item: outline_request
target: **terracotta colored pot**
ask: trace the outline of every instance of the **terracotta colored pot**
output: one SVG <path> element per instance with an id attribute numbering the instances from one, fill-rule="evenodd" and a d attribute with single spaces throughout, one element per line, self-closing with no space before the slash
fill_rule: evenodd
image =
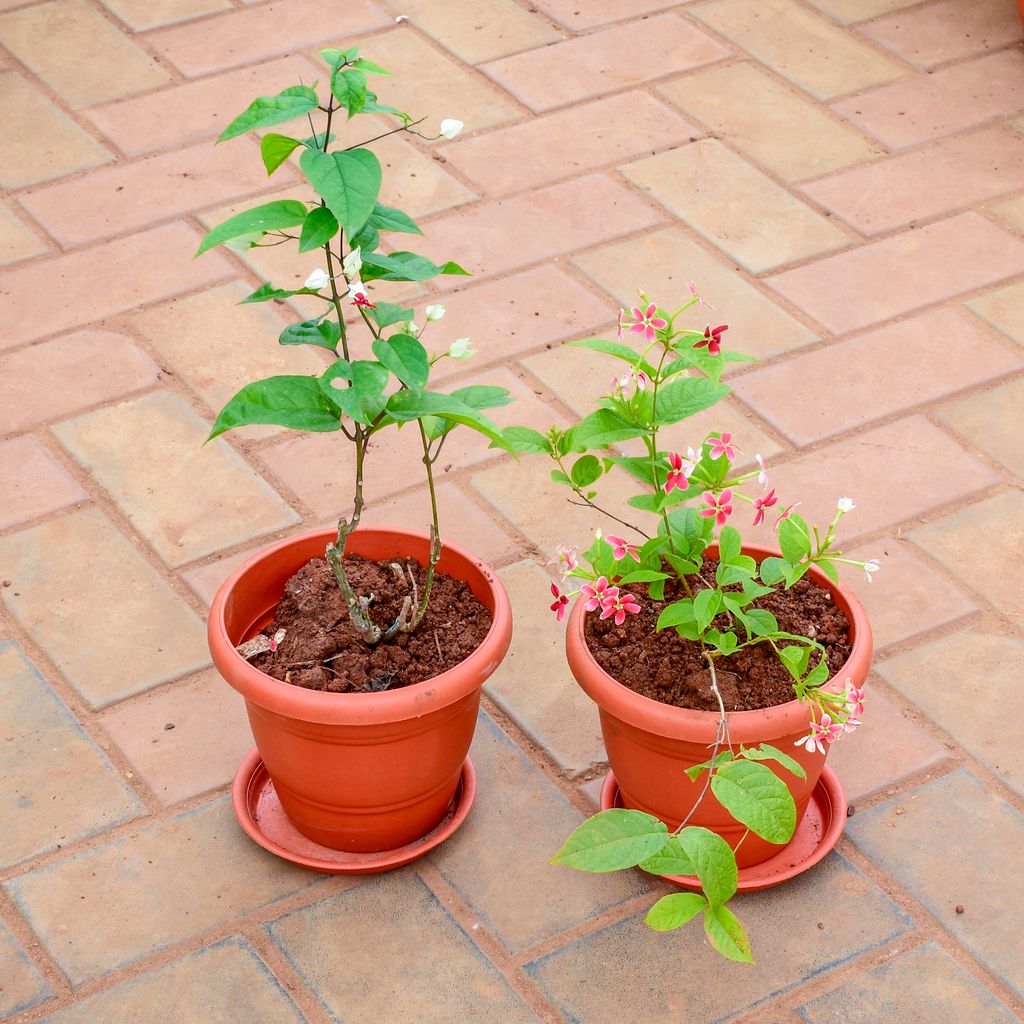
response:
<path id="1" fill-rule="evenodd" d="M 598 704 L 605 746 L 620 791 L 623 806 L 656 815 L 674 830 L 694 805 L 704 785 L 703 777 L 693 784 L 684 770 L 709 759 L 719 717 L 717 713 L 676 708 L 644 697 L 618 682 L 598 665 L 585 643 L 583 602 L 577 599 L 567 623 L 566 646 L 570 669 L 584 691 Z M 793 756 L 808 772 L 804 781 L 779 766 L 778 773 L 792 791 L 800 821 L 824 766 L 827 755 L 808 752 L 794 743 L 808 732 L 810 709 L 795 699 L 787 704 L 761 710 L 728 713 L 732 743 L 753 746 L 766 742 Z M 848 677 L 861 687 L 868 676 L 873 647 L 871 632 L 863 607 L 845 586 L 831 583 L 819 570 L 811 568 L 810 578 L 828 590 L 849 621 L 852 647 L 848 661 L 826 686 L 842 690 Z M 715 831 L 735 848 L 745 830 L 708 791 L 689 822 Z M 782 849 L 751 833 L 744 839 L 736 857 L 740 868 L 761 863 Z M 749 545 L 742 550 L 759 561 L 778 552 Z M 708 549 L 713 557 L 717 548 Z"/>
<path id="2" fill-rule="evenodd" d="M 508 595 L 492 570 L 463 549 L 445 543 L 437 570 L 466 582 L 477 598 L 492 612 L 493 623 L 482 644 L 465 660 L 435 678 L 392 691 L 362 694 L 325 693 L 297 687 L 263 674 L 234 650 L 271 621 L 287 580 L 311 558 L 322 556 L 335 531 L 324 529 L 280 541 L 257 554 L 233 573 L 216 594 L 209 617 L 208 638 L 215 665 L 228 683 L 243 695 L 255 741 L 287 816 L 305 836 L 326 847 L 354 852 L 376 852 L 401 847 L 430 831 L 441 820 L 454 793 L 474 733 L 482 684 L 501 663 L 511 641 L 512 623 Z M 408 556 L 426 564 L 429 550 L 428 537 L 414 532 L 362 527 L 350 536 L 345 551 L 378 560 Z"/>

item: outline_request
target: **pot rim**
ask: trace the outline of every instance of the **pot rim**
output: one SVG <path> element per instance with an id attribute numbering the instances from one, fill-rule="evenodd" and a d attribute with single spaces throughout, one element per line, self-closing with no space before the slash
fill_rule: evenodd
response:
<path id="1" fill-rule="evenodd" d="M 506 590 L 492 568 L 461 546 L 444 541 L 439 565 L 459 579 L 461 570 L 467 576 L 476 575 L 491 599 L 492 623 L 481 644 L 461 662 L 437 676 L 395 690 L 369 694 L 331 693 L 301 688 L 264 674 L 239 655 L 227 629 L 226 608 L 236 590 L 244 586 L 246 577 L 268 561 L 293 548 L 328 542 L 336 536 L 336 528 L 321 528 L 289 536 L 261 549 L 232 572 L 220 587 L 211 605 L 208 621 L 208 641 L 215 666 L 224 679 L 247 700 L 264 709 L 299 721 L 353 726 L 378 725 L 418 718 L 453 704 L 480 688 L 484 680 L 498 667 L 510 646 L 512 630 L 511 606 Z M 366 539 L 380 535 L 393 539 L 401 557 L 415 557 L 411 550 L 429 551 L 430 537 L 417 531 L 376 525 L 357 528 L 351 536 Z M 302 566 L 298 561 L 292 573 Z"/>
<path id="2" fill-rule="evenodd" d="M 589 650 L 584 635 L 585 614 L 581 595 L 575 600 L 566 628 L 566 651 L 571 671 L 581 687 L 602 711 L 633 726 L 670 738 L 714 743 L 719 717 L 718 712 L 679 708 L 638 694 L 601 668 Z M 867 677 L 873 650 L 873 641 L 868 617 L 861 603 L 844 584 L 832 582 L 818 567 L 812 566 L 809 573 L 817 584 L 830 592 L 833 600 L 846 616 L 850 626 L 851 651 L 843 665 L 823 686 L 834 690 L 848 676 L 860 687 Z M 776 735 L 796 733 L 808 728 L 809 716 L 806 704 L 795 698 L 784 704 L 756 710 L 727 712 L 730 735 L 734 742 L 759 742 L 765 738 L 766 726 Z M 778 556 L 779 552 L 765 545 L 743 545 L 742 552 L 760 561 L 767 557 Z M 717 544 L 706 549 L 713 555 L 717 553 Z"/>

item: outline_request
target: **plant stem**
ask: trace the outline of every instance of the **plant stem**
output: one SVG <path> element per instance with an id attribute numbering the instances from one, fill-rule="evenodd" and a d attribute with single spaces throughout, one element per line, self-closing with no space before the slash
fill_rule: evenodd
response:
<path id="1" fill-rule="evenodd" d="M 407 628 L 408 633 L 415 630 L 425 614 L 435 575 L 435 568 L 441 553 L 438 510 L 433 471 L 433 461 L 430 455 L 428 440 L 422 420 L 417 420 L 423 449 L 423 462 L 426 472 L 431 505 L 432 519 L 431 526 L 429 564 L 419 607 L 413 619 Z"/>

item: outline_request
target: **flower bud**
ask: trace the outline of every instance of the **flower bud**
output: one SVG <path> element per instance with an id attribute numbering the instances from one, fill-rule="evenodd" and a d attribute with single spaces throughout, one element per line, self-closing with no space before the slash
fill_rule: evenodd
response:
<path id="1" fill-rule="evenodd" d="M 358 278 L 362 266 L 361 253 L 360 247 L 356 247 L 349 252 L 345 257 L 343 261 L 343 270 L 347 279 Z"/>
<path id="2" fill-rule="evenodd" d="M 428 305 L 425 309 L 425 316 L 428 321 L 439 321 L 446 315 L 446 306 L 439 304 Z"/>
<path id="3" fill-rule="evenodd" d="M 318 268 L 312 272 L 304 283 L 304 287 L 313 290 L 318 290 L 324 287 L 329 283 L 330 279 L 329 275 L 322 269 Z"/>
<path id="4" fill-rule="evenodd" d="M 463 131 L 464 125 L 463 121 L 456 119 L 448 118 L 441 121 L 439 131 L 441 136 L 447 139 L 454 139 Z"/>
<path id="5" fill-rule="evenodd" d="M 471 338 L 467 337 L 454 340 L 449 347 L 447 354 L 452 358 L 458 360 L 466 360 L 476 354 L 476 350 L 472 348 Z"/>

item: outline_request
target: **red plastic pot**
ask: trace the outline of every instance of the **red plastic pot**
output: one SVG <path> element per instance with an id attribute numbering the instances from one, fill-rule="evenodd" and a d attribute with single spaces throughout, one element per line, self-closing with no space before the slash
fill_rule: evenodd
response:
<path id="1" fill-rule="evenodd" d="M 225 680 L 243 695 L 256 744 L 287 816 L 300 832 L 322 846 L 354 852 L 393 850 L 426 834 L 441 820 L 456 789 L 476 724 L 481 687 L 505 656 L 511 640 L 512 622 L 508 595 L 492 570 L 465 550 L 445 543 L 437 570 L 466 582 L 476 597 L 490 610 L 494 621 L 482 644 L 464 661 L 435 678 L 392 691 L 363 694 L 332 694 L 305 689 L 271 678 L 250 665 L 234 648 L 270 623 L 287 580 L 311 558 L 322 556 L 335 531 L 324 529 L 280 541 L 257 554 L 233 573 L 216 594 L 209 617 L 208 636 L 214 663 Z M 376 560 L 410 557 L 426 564 L 430 540 L 420 533 L 380 528 L 361 528 L 350 536 L 345 551 Z"/>
<path id="2" fill-rule="evenodd" d="M 585 643 L 583 602 L 577 598 L 567 624 L 566 643 L 569 666 L 580 686 L 598 705 L 607 755 L 620 789 L 622 806 L 656 815 L 674 830 L 692 809 L 704 786 L 704 777 L 692 783 L 684 770 L 709 759 L 719 718 L 718 713 L 681 709 L 644 697 L 618 682 L 598 665 Z M 807 705 L 795 701 L 761 710 L 728 713 L 731 742 L 751 747 L 766 742 L 793 756 L 808 773 L 804 781 L 779 766 L 778 773 L 792 792 L 800 821 L 820 776 L 827 756 L 794 745 L 807 732 L 811 714 Z M 873 646 L 870 628 L 864 609 L 848 589 L 827 579 L 818 569 L 812 567 L 809 576 L 828 591 L 849 622 L 852 647 L 848 661 L 825 686 L 841 690 L 847 678 L 862 687 L 869 672 Z M 735 848 L 746 831 L 708 791 L 689 822 L 715 831 Z M 736 852 L 740 868 L 762 863 L 783 849 L 750 833 Z M 759 560 L 779 553 L 763 547 L 746 546 L 743 552 Z"/>

